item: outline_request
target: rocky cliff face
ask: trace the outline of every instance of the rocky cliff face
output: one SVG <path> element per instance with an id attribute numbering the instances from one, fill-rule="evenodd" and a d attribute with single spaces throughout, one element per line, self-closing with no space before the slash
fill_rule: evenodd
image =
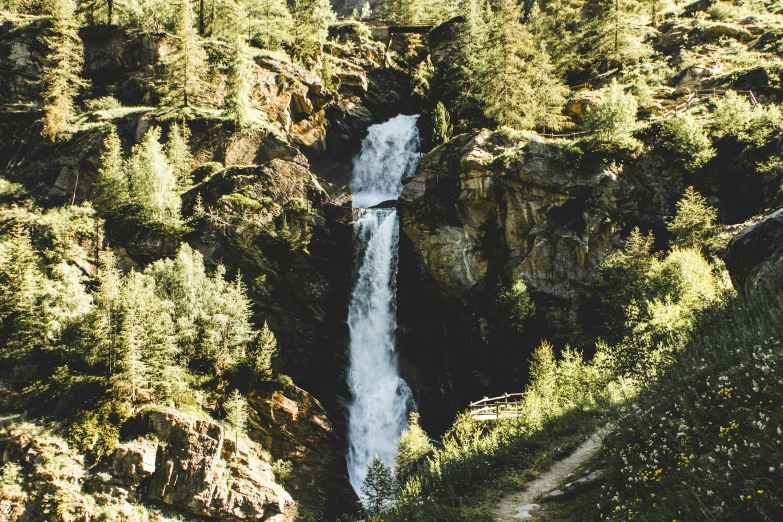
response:
<path id="1" fill-rule="evenodd" d="M 502 346 L 488 337 L 499 287 L 519 278 L 525 281 L 538 309 L 529 329 L 532 344 L 541 336 L 576 341 L 581 334 L 591 332 L 592 281 L 597 267 L 608 251 L 621 245 L 633 226 L 665 235 L 665 225 L 686 185 L 682 170 L 668 163 L 656 150 L 636 156 L 597 159 L 566 142 L 547 142 L 508 138 L 501 134 L 482 131 L 458 136 L 425 156 L 416 176 L 406 181 L 398 206 L 405 240 L 401 276 L 415 280 L 407 284 L 434 292 L 426 321 L 407 318 L 409 330 L 402 357 L 410 357 L 416 367 L 432 367 L 427 358 L 440 359 L 445 372 L 429 377 L 427 385 L 442 388 L 449 383 L 474 381 L 482 362 L 492 361 L 494 350 L 520 351 L 518 347 Z M 458 392 L 455 396 L 467 401 L 469 392 Z"/>
<path id="2" fill-rule="evenodd" d="M 783 268 L 783 210 L 778 210 L 765 217 L 762 221 L 747 228 L 735 236 L 729 244 L 726 256 L 726 264 L 735 288 L 741 291 L 747 291 L 759 288 L 775 287 L 781 277 Z"/>

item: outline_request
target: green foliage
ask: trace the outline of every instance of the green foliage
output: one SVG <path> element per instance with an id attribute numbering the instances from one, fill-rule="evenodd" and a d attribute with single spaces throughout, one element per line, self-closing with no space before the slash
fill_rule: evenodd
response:
<path id="1" fill-rule="evenodd" d="M 246 398 L 241 395 L 238 390 L 234 390 L 225 403 L 224 407 L 226 412 L 226 420 L 231 430 L 235 435 L 237 440 L 241 437 L 246 437 L 248 428 L 248 406 Z"/>
<path id="2" fill-rule="evenodd" d="M 120 139 L 116 132 L 116 128 L 112 127 L 111 131 L 104 139 L 103 146 L 104 150 L 101 155 L 101 164 L 98 171 L 98 178 L 94 187 L 94 205 L 99 214 L 103 216 L 109 216 L 122 207 L 128 204 L 130 200 L 129 185 Z"/>
<path id="3" fill-rule="evenodd" d="M 433 113 L 432 118 L 433 131 L 432 132 L 432 141 L 433 145 L 438 145 L 446 142 L 450 140 L 453 132 L 453 127 L 451 123 L 450 116 L 442 102 L 438 102 Z"/>
<path id="4" fill-rule="evenodd" d="M 637 283 L 645 279 L 656 259 L 652 252 L 654 241 L 652 234 L 644 235 L 635 227 L 629 236 L 623 249 L 613 251 L 605 258 L 598 268 L 596 275 L 595 286 L 600 302 L 600 312 L 608 332 L 610 342 L 618 342 L 627 332 L 628 315 L 629 307 L 645 300 L 647 296 L 644 286 Z"/>
<path id="5" fill-rule="evenodd" d="M 292 18 L 292 28 L 291 55 L 302 64 L 309 66 L 316 64 L 322 52 L 322 46 L 328 36 L 328 26 L 336 19 L 329 0 L 290 0 L 289 7 Z"/>
<path id="6" fill-rule="evenodd" d="M 127 174 L 129 185 L 129 193 L 132 201 L 141 207 L 141 218 L 148 222 L 176 226 L 180 223 L 180 212 L 181 202 L 177 189 L 177 179 L 174 171 L 159 141 L 161 133 L 160 128 L 152 126 L 146 133 L 141 143 L 134 146 L 127 164 Z"/>
<path id="7" fill-rule="evenodd" d="M 542 128 L 559 130 L 567 126 L 567 119 L 561 114 L 568 90 L 555 74 L 546 49 L 541 46 L 525 24 L 520 23 L 522 15 L 520 6 L 513 0 L 501 0 L 483 35 L 487 38 L 478 62 L 470 61 L 479 69 L 471 74 L 477 85 L 476 91 L 486 116 L 500 125 L 520 129 Z"/>
<path id="8" fill-rule="evenodd" d="M 708 250 L 714 238 L 718 232 L 715 222 L 717 218 L 717 210 L 707 204 L 706 199 L 691 186 L 687 188 L 685 193 L 677 204 L 677 212 L 675 218 L 666 226 L 672 235 L 672 245 L 678 247 Z"/>
<path id="9" fill-rule="evenodd" d="M 44 105 L 43 134 L 52 141 L 63 136 L 69 130 L 74 111 L 74 101 L 80 90 L 88 84 L 80 77 L 83 61 L 82 43 L 78 32 L 79 26 L 76 16 L 76 6 L 74 0 L 52 0 L 49 6 L 53 16 L 53 31 L 55 36 L 46 38 L 46 42 L 52 50 L 46 59 L 47 66 L 40 81 L 44 86 Z"/>
<path id="10" fill-rule="evenodd" d="M 293 470 L 293 465 L 291 461 L 279 459 L 272 463 L 271 468 L 278 482 L 285 483 L 290 476 Z"/>
<path id="11" fill-rule="evenodd" d="M 256 120 L 250 99 L 253 87 L 251 81 L 253 63 L 247 46 L 242 39 L 237 38 L 234 42 L 226 82 L 226 95 L 224 101 L 224 111 L 227 117 L 233 121 L 236 131 L 240 134 L 250 129 Z"/>
<path id="12" fill-rule="evenodd" d="M 503 321 L 511 328 L 518 331 L 522 331 L 526 320 L 535 313 L 535 306 L 528 292 L 527 286 L 522 279 L 518 279 L 508 288 L 503 289 L 499 292 L 498 299 L 498 308 L 503 316 Z"/>
<path id="13" fill-rule="evenodd" d="M 379 0 L 376 4 L 375 10 L 380 19 L 385 20 L 392 21 L 402 25 L 412 25 L 422 18 L 425 6 L 423 0 Z"/>
<path id="14" fill-rule="evenodd" d="M 759 147 L 766 145 L 775 132 L 775 130 L 780 128 L 783 121 L 779 108 L 772 106 L 767 107 L 759 106 L 753 107 L 747 99 L 733 91 L 727 91 L 725 95 L 717 101 L 713 112 L 712 133 L 717 139 L 726 136 L 731 136 L 740 141 L 747 142 Z"/>
<path id="15" fill-rule="evenodd" d="M 385 465 L 382 459 L 376 454 L 370 465 L 365 479 L 362 485 L 361 490 L 365 507 L 370 516 L 377 516 L 387 509 L 389 503 L 393 501 L 396 488 L 394 476 L 391 468 Z"/>
<path id="16" fill-rule="evenodd" d="M 617 432 L 609 445 L 606 489 L 590 499 L 590 506 L 600 505 L 596 518 L 607 516 L 651 522 L 678 520 L 775 520 L 783 514 L 780 498 L 783 494 L 783 453 L 781 449 L 779 428 L 783 423 L 782 387 L 779 378 L 783 361 L 779 347 L 783 313 L 781 294 L 777 291 L 735 299 L 700 326 L 680 352 L 670 370 L 640 395 L 627 415 L 619 422 Z"/>
<path id="17" fill-rule="evenodd" d="M 192 185 L 191 175 L 193 159 L 189 146 L 190 135 L 190 131 L 184 120 L 181 124 L 174 122 L 169 129 L 168 137 L 168 141 L 165 149 L 166 157 L 173 170 L 174 175 L 177 181 L 177 186 L 179 190 L 185 190 Z"/>
<path id="18" fill-rule="evenodd" d="M 397 442 L 397 454 L 395 458 L 395 477 L 398 484 L 404 484 L 408 479 L 413 477 L 424 463 L 424 459 L 433 452 L 433 448 L 428 437 L 419 424 L 419 414 L 416 412 L 410 412 L 407 429 L 401 434 L 400 438 Z"/>
<path id="19" fill-rule="evenodd" d="M 264 324 L 256 339 L 255 349 L 252 355 L 252 366 L 256 375 L 263 381 L 271 381 L 274 377 L 275 361 L 279 351 L 276 338 L 273 333 L 269 328 L 265 321 Z"/>
<path id="20" fill-rule="evenodd" d="M 173 41 L 176 49 L 165 57 L 165 78 L 161 85 L 161 94 L 163 103 L 167 106 L 179 111 L 198 106 L 204 102 L 207 90 L 205 79 L 207 57 L 193 24 L 193 14 L 190 2 L 184 1 L 180 5 L 178 9 L 176 31 Z"/>
<path id="21" fill-rule="evenodd" d="M 633 63 L 650 51 L 643 42 L 643 37 L 645 33 L 644 24 L 640 17 L 640 3 L 632 0 L 598 0 L 595 4 L 595 13 L 592 19 L 588 24 L 587 31 L 591 57 L 595 62 L 601 64 L 607 69 Z"/>
<path id="22" fill-rule="evenodd" d="M 637 129 L 636 121 L 637 101 L 633 94 L 626 93 L 620 84 L 613 80 L 604 97 L 588 109 L 583 119 L 583 127 L 592 133 L 587 140 L 602 146 L 607 146 L 611 148 L 638 148 L 638 143 L 631 135 Z"/>
<path id="23" fill-rule="evenodd" d="M 281 45 L 290 43 L 293 29 L 293 20 L 285 0 L 257 0 L 252 4 L 253 8 L 249 11 L 256 17 L 257 21 L 254 27 L 253 31 L 259 35 L 264 48 L 269 49 L 279 49 Z"/>
<path id="24" fill-rule="evenodd" d="M 662 124 L 658 137 L 662 147 L 670 152 L 690 170 L 697 170 L 710 160 L 715 154 L 706 131 L 700 122 L 690 114 L 683 114 L 667 120 Z"/>
<path id="25" fill-rule="evenodd" d="M 118 100 L 112 96 L 103 96 L 103 97 L 87 100 L 85 103 L 86 108 L 91 111 L 109 111 L 115 109 L 121 108 L 122 104 Z"/>

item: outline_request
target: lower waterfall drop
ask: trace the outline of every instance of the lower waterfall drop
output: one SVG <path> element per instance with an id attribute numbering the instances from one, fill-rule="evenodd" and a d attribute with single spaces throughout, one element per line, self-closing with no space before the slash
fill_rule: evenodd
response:
<path id="1" fill-rule="evenodd" d="M 396 453 L 396 442 L 407 424 L 407 414 L 415 406 L 410 389 L 399 376 L 395 346 L 396 306 L 399 224 L 395 209 L 359 208 L 397 198 L 402 188 L 400 180 L 414 172 L 419 160 L 418 147 L 417 116 L 398 116 L 384 123 L 370 127 L 361 152 L 354 162 L 354 173 L 351 185 L 354 195 L 354 239 L 357 256 L 357 278 L 349 306 L 348 323 L 350 331 L 350 364 L 348 382 L 353 398 L 348 408 L 348 445 L 347 462 L 351 484 L 359 495 L 369 465 L 376 454 L 389 466 L 393 466 Z"/>

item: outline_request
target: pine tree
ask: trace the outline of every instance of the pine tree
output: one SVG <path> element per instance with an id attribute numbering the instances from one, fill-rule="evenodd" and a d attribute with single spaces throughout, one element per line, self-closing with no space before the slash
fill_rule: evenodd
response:
<path id="1" fill-rule="evenodd" d="M 420 0 L 379 0 L 376 4 L 376 11 L 381 19 L 395 22 L 402 25 L 412 25 L 422 18 L 424 10 L 424 3 Z"/>
<path id="2" fill-rule="evenodd" d="M 106 250 L 101 253 L 101 261 L 97 277 L 99 285 L 95 295 L 95 301 L 96 305 L 92 322 L 92 353 L 88 359 L 91 364 L 101 364 L 106 366 L 109 376 L 114 374 L 121 354 L 119 341 L 121 309 L 121 293 L 122 277 L 116 266 L 116 258 L 110 250 Z"/>
<path id="3" fill-rule="evenodd" d="M 433 127 L 432 136 L 432 141 L 433 145 L 438 145 L 446 142 L 450 140 L 453 132 L 453 127 L 451 123 L 450 116 L 443 103 L 439 101 L 436 106 L 432 118 L 432 123 Z"/>
<path id="4" fill-rule="evenodd" d="M 707 204 L 707 200 L 690 185 L 677 204 L 677 212 L 675 218 L 666 226 L 672 235 L 672 246 L 683 248 L 706 249 L 718 231 L 715 222 L 717 218 L 717 210 Z"/>
<path id="5" fill-rule="evenodd" d="M 235 451 L 238 451 L 239 439 L 247 435 L 248 425 L 248 407 L 247 400 L 241 395 L 239 391 L 235 389 L 225 404 L 226 416 L 226 420 L 235 435 Z"/>
<path id="6" fill-rule="evenodd" d="M 181 124 L 173 123 L 169 131 L 166 147 L 166 157 L 174 172 L 179 190 L 183 191 L 189 188 L 192 184 L 192 180 L 191 176 L 193 160 L 189 145 L 190 131 L 184 119 Z"/>
<path id="7" fill-rule="evenodd" d="M 263 381 L 271 381 L 274 375 L 274 364 L 279 351 L 277 341 L 273 333 L 265 321 L 264 324 L 256 339 L 256 347 L 253 356 L 252 366 L 256 375 Z"/>
<path id="8" fill-rule="evenodd" d="M 291 41 L 291 34 L 293 31 L 293 23 L 291 13 L 288 8 L 285 0 L 253 0 L 249 8 L 249 12 L 255 21 L 253 31 L 262 36 L 262 41 L 265 48 L 270 49 L 278 49 L 281 45 Z"/>
<path id="9" fill-rule="evenodd" d="M 180 221 L 180 211 L 181 201 L 176 189 L 177 181 L 174 172 L 167 159 L 159 140 L 161 132 L 159 127 L 151 127 L 146 133 L 142 142 L 134 147 L 128 164 L 131 199 L 139 204 L 142 210 L 142 217 L 150 222 L 177 226 Z"/>
<path id="10" fill-rule="evenodd" d="M 44 276 L 39 266 L 39 260 L 34 250 L 28 233 L 21 223 L 16 222 L 10 233 L 0 241 L 0 357 L 12 357 L 17 358 L 26 356 L 43 346 L 41 331 L 42 319 L 40 305 Z"/>
<path id="11" fill-rule="evenodd" d="M 478 110 L 481 104 L 480 99 L 480 82 L 478 81 L 485 66 L 483 59 L 488 47 L 488 32 L 492 17 L 492 12 L 489 8 L 487 3 L 480 0 L 465 0 L 460 13 L 465 20 L 459 35 L 452 67 L 445 74 L 444 83 L 435 89 L 443 91 L 446 95 L 454 99 L 454 107 L 455 113 L 464 115 Z"/>
<path id="12" fill-rule="evenodd" d="M 328 34 L 328 26 L 336 19 L 329 0 L 291 0 L 289 5 L 293 23 L 293 38 L 291 44 L 293 57 L 302 63 L 309 65 L 315 64 Z"/>
<path id="13" fill-rule="evenodd" d="M 419 414 L 416 412 L 410 412 L 407 429 L 401 434 L 400 438 L 397 442 L 397 454 L 395 458 L 395 472 L 397 484 L 404 484 L 411 477 L 415 474 L 417 466 L 422 462 L 424 458 L 432 452 L 433 448 L 426 433 L 419 425 Z"/>
<path id="14" fill-rule="evenodd" d="M 597 102 L 593 106 L 589 107 L 583 119 L 583 127 L 594 134 L 589 138 L 596 142 L 616 146 L 634 148 L 636 143 L 632 136 L 636 126 L 637 101 L 633 94 L 626 93 L 620 84 L 613 80 L 603 99 Z"/>
<path id="15" fill-rule="evenodd" d="M 387 503 L 393 500 L 396 489 L 396 484 L 392 470 L 376 454 L 370 465 L 365 479 L 361 487 L 361 492 L 364 498 L 364 504 L 370 516 L 379 516 L 385 509 Z"/>
<path id="16" fill-rule="evenodd" d="M 251 101 L 253 65 L 246 43 L 240 38 L 235 38 L 232 48 L 232 53 L 226 81 L 226 95 L 224 101 L 224 113 L 234 122 L 235 130 L 239 133 L 243 133 L 252 127 L 254 119 Z"/>
<path id="17" fill-rule="evenodd" d="M 83 49 L 78 30 L 79 26 L 76 14 L 76 6 L 74 0 L 53 0 L 51 6 L 53 18 L 53 31 L 56 36 L 46 38 L 46 43 L 53 50 L 46 58 L 47 65 L 41 81 L 44 86 L 44 106 L 43 129 L 44 135 L 53 141 L 68 131 L 74 111 L 74 100 L 81 89 L 88 83 L 80 77 L 83 61 Z"/>
<path id="18" fill-rule="evenodd" d="M 593 62 L 604 64 L 606 68 L 621 66 L 635 62 L 649 50 L 643 42 L 644 26 L 640 19 L 641 2 L 630 0 L 599 0 L 596 5 L 596 14 L 588 25 L 589 35 L 588 41 L 590 45 Z"/>
<path id="19" fill-rule="evenodd" d="M 519 129 L 547 128 L 558 130 L 566 125 L 567 120 L 561 115 L 567 89 L 554 75 L 546 50 L 537 46 L 535 38 L 521 22 L 521 7 L 513 0 L 500 0 L 497 11 L 490 26 L 486 49 L 481 55 L 481 67 L 477 79 L 479 96 L 486 116 L 499 124 Z"/>
<path id="20" fill-rule="evenodd" d="M 101 165 L 99 169 L 99 175 L 94 188 L 95 194 L 94 205 L 99 214 L 103 216 L 110 216 L 129 202 L 128 181 L 121 143 L 116 128 L 112 127 L 111 131 L 104 139 L 103 145 L 104 150 L 101 156 Z"/>
<path id="21" fill-rule="evenodd" d="M 372 9 L 369 0 L 366 0 L 362 6 L 361 10 L 359 13 L 359 19 L 362 20 L 369 20 L 372 15 Z"/>
<path id="22" fill-rule="evenodd" d="M 248 32 L 251 21 L 243 0 L 214 0 L 217 1 L 213 23 L 212 35 L 226 42 L 232 42 L 237 38 L 245 39 L 248 38 Z"/>
<path id="23" fill-rule="evenodd" d="M 197 33 L 193 26 L 193 16 L 191 4 L 188 0 L 183 0 L 178 13 L 176 34 L 173 39 L 176 49 L 165 58 L 166 66 L 165 80 L 162 86 L 163 101 L 167 106 L 177 109 L 184 109 L 196 107 L 203 101 L 207 87 L 204 80 L 207 58 L 206 53 L 202 46 Z"/>

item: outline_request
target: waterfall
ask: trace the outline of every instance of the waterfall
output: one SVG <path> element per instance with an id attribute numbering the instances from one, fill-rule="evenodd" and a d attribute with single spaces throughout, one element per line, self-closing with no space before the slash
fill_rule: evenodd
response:
<path id="1" fill-rule="evenodd" d="M 415 170 L 419 159 L 418 149 L 417 116 L 398 116 L 386 122 L 370 127 L 359 155 L 355 160 L 352 181 L 354 216 L 354 238 L 357 254 L 357 277 L 350 301 L 348 319 L 350 334 L 350 364 L 348 383 L 353 397 L 348 409 L 348 469 L 352 486 L 359 493 L 369 465 L 376 454 L 389 466 L 393 466 L 396 453 L 396 441 L 407 425 L 407 412 L 414 407 L 412 395 L 406 383 L 399 377 L 395 347 L 396 315 L 396 284 L 398 257 L 398 220 L 395 210 L 362 208 L 397 198 L 402 189 L 401 180 Z"/>

